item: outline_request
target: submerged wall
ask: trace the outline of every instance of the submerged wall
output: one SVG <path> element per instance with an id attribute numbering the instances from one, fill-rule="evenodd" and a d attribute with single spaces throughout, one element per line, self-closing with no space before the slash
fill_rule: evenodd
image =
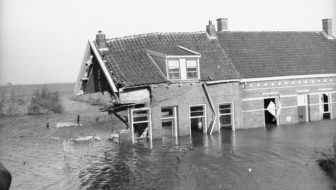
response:
<path id="1" fill-rule="evenodd" d="M 176 112 L 177 136 L 191 135 L 190 106 L 198 105 L 204 105 L 206 114 L 205 125 L 202 133 L 206 133 L 212 122 L 214 122 L 213 129 L 214 134 L 220 130 L 219 109 L 219 104 L 224 103 L 231 103 L 233 106 L 232 110 L 233 112 L 233 129 L 244 129 L 262 127 L 266 127 L 265 118 L 265 99 L 278 99 L 280 94 L 281 110 L 278 124 L 282 125 L 286 124 L 297 123 L 301 120 L 306 121 L 312 121 L 321 120 L 323 116 L 321 97 L 322 94 L 329 94 L 329 107 L 331 111 L 331 119 L 336 119 L 336 77 L 331 78 L 315 78 L 303 79 L 281 80 L 240 83 L 236 82 L 232 83 L 224 83 L 208 85 L 204 88 L 201 83 L 160 84 L 156 85 L 151 85 L 149 89 L 150 96 L 150 100 L 145 102 L 151 109 L 153 136 L 154 139 L 161 138 L 163 134 L 162 125 L 162 116 L 161 109 L 167 107 L 176 107 Z M 305 120 L 299 118 L 298 96 L 302 95 L 306 96 L 304 108 Z M 211 107 L 209 99 L 207 98 L 206 91 L 210 97 L 213 107 Z M 214 121 L 215 114 L 217 116 Z"/>
<path id="2" fill-rule="evenodd" d="M 182 84 L 162 85 L 151 86 L 151 93 L 152 99 L 151 103 L 152 113 L 153 138 L 160 138 L 162 135 L 162 125 L 161 108 L 176 106 L 177 108 L 177 117 L 178 135 L 181 136 L 190 135 L 190 128 L 191 124 L 190 119 L 190 106 L 195 105 L 205 105 L 206 119 L 206 128 L 204 128 L 203 133 L 206 133 L 212 121 L 214 114 L 205 93 L 204 89 L 200 83 L 180 83 Z M 227 83 L 225 84 L 219 84 L 208 86 L 206 87 L 209 95 L 211 98 L 214 108 L 216 114 L 218 114 L 218 103 L 231 102 L 234 104 L 234 109 L 236 117 L 240 118 L 241 109 L 239 83 Z M 219 126 L 219 118 L 217 117 L 214 125 L 213 132 L 218 132 Z M 240 119 L 234 119 L 236 128 L 241 128 Z"/>
<path id="3" fill-rule="evenodd" d="M 331 112 L 331 118 L 336 119 L 336 77 L 327 77 L 325 78 L 293 79 L 289 80 L 277 80 L 269 81 L 249 82 L 242 84 L 242 112 L 243 128 L 265 127 L 265 116 L 264 99 L 273 98 L 278 98 L 280 94 L 281 104 L 280 124 L 290 124 L 299 122 L 298 105 L 298 95 L 306 95 L 306 107 L 307 105 L 306 113 L 308 117 L 307 120 L 312 121 L 321 120 L 323 116 L 321 97 L 322 94 L 327 94 L 330 96 L 329 105 Z"/>

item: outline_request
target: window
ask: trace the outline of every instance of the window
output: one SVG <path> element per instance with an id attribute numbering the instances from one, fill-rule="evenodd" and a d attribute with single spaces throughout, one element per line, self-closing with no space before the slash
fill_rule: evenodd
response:
<path id="1" fill-rule="evenodd" d="M 150 113 L 150 109 L 148 108 L 140 108 L 136 109 L 132 109 L 131 112 L 131 118 L 132 126 L 131 124 L 132 136 L 132 142 L 138 141 L 138 140 L 151 138 L 150 129 L 151 122 Z"/>
<path id="2" fill-rule="evenodd" d="M 198 78 L 198 75 L 197 60 L 195 59 L 191 60 L 187 60 L 186 63 L 187 75 L 187 79 L 193 79 Z"/>
<path id="3" fill-rule="evenodd" d="M 203 132 L 205 127 L 205 106 L 203 105 L 200 105 L 196 106 L 191 106 L 190 109 L 190 114 L 191 130 L 196 131 Z"/>
<path id="4" fill-rule="evenodd" d="M 219 104 L 219 114 L 220 128 L 225 128 L 232 129 L 233 125 L 232 123 L 233 117 L 232 104 L 230 103 Z"/>
<path id="5" fill-rule="evenodd" d="M 204 106 L 191 106 L 190 109 L 190 117 L 197 117 L 204 116 Z"/>
<path id="6" fill-rule="evenodd" d="M 174 60 L 169 60 L 168 63 L 168 74 L 170 79 L 180 79 L 180 64 L 178 59 Z"/>

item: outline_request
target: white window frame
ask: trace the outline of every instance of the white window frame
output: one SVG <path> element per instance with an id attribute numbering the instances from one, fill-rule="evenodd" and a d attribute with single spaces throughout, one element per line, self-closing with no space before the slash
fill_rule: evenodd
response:
<path id="1" fill-rule="evenodd" d="M 231 126 L 232 124 L 231 130 L 234 131 L 235 131 L 235 114 L 234 103 L 233 101 L 231 102 L 222 102 L 218 103 L 217 110 L 218 108 L 217 112 L 218 110 L 218 128 L 220 132 L 221 127 L 220 118 L 220 116 L 225 115 L 231 115 Z M 219 106 L 224 104 L 230 104 L 231 108 L 231 113 L 221 114 L 220 111 Z"/>
<path id="2" fill-rule="evenodd" d="M 176 57 L 172 58 L 166 58 L 166 67 L 167 79 L 171 80 L 182 81 L 191 81 L 200 80 L 200 72 L 199 57 L 193 58 L 195 57 Z M 171 61 L 172 60 L 177 60 L 179 63 L 179 78 L 171 78 L 169 74 L 170 74 L 169 69 L 169 61 Z M 193 78 L 188 78 L 187 73 L 187 61 L 189 60 L 195 60 L 196 62 L 197 77 Z M 185 61 L 180 61 L 183 60 Z"/>
<path id="3" fill-rule="evenodd" d="M 203 133 L 206 133 L 207 129 L 207 115 L 206 108 L 206 104 L 196 104 L 194 105 L 189 105 L 189 121 L 190 135 L 191 137 L 191 119 L 196 118 L 200 118 L 204 117 L 205 118 L 204 121 Z M 191 107 L 196 107 L 199 106 L 203 106 L 204 110 L 204 116 L 191 116 Z"/>
<path id="4" fill-rule="evenodd" d="M 199 73 L 200 69 L 199 68 L 199 58 L 187 58 L 185 62 L 186 67 L 185 65 L 186 71 L 185 70 L 186 74 L 186 80 L 196 80 L 200 78 L 199 75 L 200 77 Z M 187 68 L 188 70 L 187 62 L 190 60 L 195 60 L 196 62 L 196 74 L 197 74 L 195 78 L 188 78 L 188 72 Z"/>
<path id="5" fill-rule="evenodd" d="M 133 145 L 135 143 L 134 130 L 134 124 L 143 123 L 148 123 L 149 131 L 150 135 L 149 133 L 150 146 L 152 149 L 153 145 L 152 142 L 153 138 L 152 137 L 152 128 L 151 113 L 151 109 L 147 107 L 143 108 L 138 108 L 130 109 L 130 117 L 131 131 L 132 141 Z M 148 119 L 145 121 L 134 121 L 134 112 L 139 111 L 146 111 L 144 110 L 148 111 Z"/>
<path id="6" fill-rule="evenodd" d="M 172 131 L 172 135 L 173 137 L 177 137 L 178 136 L 177 125 L 177 106 L 167 106 L 165 107 L 161 107 L 161 113 L 162 113 L 162 109 L 167 109 L 172 108 L 173 110 L 173 116 L 171 117 L 162 117 L 162 114 L 161 116 L 161 128 L 162 126 L 162 121 L 167 120 L 173 119 L 174 121 L 174 131 Z"/>
<path id="7" fill-rule="evenodd" d="M 319 102 L 320 108 L 319 108 L 321 113 L 320 114 L 320 119 L 323 119 L 323 114 L 326 113 L 330 113 L 330 119 L 333 119 L 333 110 L 332 103 L 333 105 L 332 100 L 332 92 L 330 92 L 326 91 L 328 92 L 323 92 L 319 93 Z M 323 103 L 322 96 L 323 98 L 323 94 L 326 94 L 328 97 L 328 103 Z M 328 112 L 324 112 L 324 105 L 327 104 L 328 104 L 328 108 L 329 110 Z"/>
<path id="8" fill-rule="evenodd" d="M 167 78 L 170 80 L 179 80 L 183 79 L 181 77 L 182 73 L 181 75 L 181 65 L 180 61 L 181 62 L 179 58 L 169 58 L 171 59 L 167 59 L 166 62 L 167 63 L 166 66 L 167 66 L 166 68 L 167 74 Z M 179 67 L 179 78 L 170 78 L 169 65 L 169 61 L 173 61 L 172 60 L 178 61 Z"/>

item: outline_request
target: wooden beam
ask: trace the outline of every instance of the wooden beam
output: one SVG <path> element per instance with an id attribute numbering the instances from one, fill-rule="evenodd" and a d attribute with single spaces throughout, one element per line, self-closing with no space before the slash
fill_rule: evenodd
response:
<path id="1" fill-rule="evenodd" d="M 77 79 L 75 87 L 74 92 L 75 95 L 79 93 L 82 85 L 82 81 L 81 78 L 83 77 L 83 73 L 84 73 L 86 68 L 85 65 L 85 64 L 90 56 L 90 46 L 88 42 L 86 47 L 85 50 L 85 51 L 81 65 Z"/>
<path id="2" fill-rule="evenodd" d="M 214 125 L 217 117 L 217 115 L 215 111 L 215 109 L 212 102 L 211 98 L 208 93 L 206 86 L 205 82 L 204 84 L 203 82 L 202 86 L 205 93 L 208 101 L 212 110 L 212 111 L 214 115 L 212 119 L 212 120 L 211 124 L 207 131 L 208 134 L 211 134 L 213 130 Z"/>
<path id="3" fill-rule="evenodd" d="M 123 119 L 120 115 L 115 112 L 114 115 L 119 119 L 125 124 L 127 129 L 129 128 L 129 126 L 128 122 Z"/>
<path id="4" fill-rule="evenodd" d="M 118 91 L 114 82 L 113 81 L 111 76 L 109 72 L 106 67 L 106 66 L 101 57 L 100 54 L 97 49 L 94 43 L 92 42 L 94 41 L 89 41 L 91 48 L 92 49 L 94 54 L 97 59 L 100 66 L 104 73 L 111 88 L 115 96 L 115 98 L 119 99 L 118 98 L 118 97 L 116 93 L 118 92 Z"/>

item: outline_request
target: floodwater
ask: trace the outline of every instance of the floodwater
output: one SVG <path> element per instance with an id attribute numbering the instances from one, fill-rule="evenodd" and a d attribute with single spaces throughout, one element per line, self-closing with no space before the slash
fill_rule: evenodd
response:
<path id="1" fill-rule="evenodd" d="M 225 131 L 211 136 L 199 134 L 193 137 L 178 138 L 178 146 L 174 140 L 155 140 L 153 149 L 149 149 L 142 145 L 132 146 L 125 144 L 118 144 L 104 140 L 87 143 L 70 143 L 64 152 L 63 140 L 50 137 L 49 133 L 59 129 L 46 130 L 39 132 L 39 136 L 35 135 L 36 129 L 27 127 L 19 136 L 15 136 L 15 128 L 9 130 L 10 125 L 4 125 L 0 131 L 0 161 L 9 169 L 13 176 L 11 189 L 306 189 L 336 189 L 336 182 L 326 175 L 319 167 L 316 162 L 317 156 L 316 152 L 328 148 L 336 135 L 336 119 L 309 123 L 277 127 L 267 130 L 262 128 L 258 129 L 240 130 L 235 132 Z"/>

